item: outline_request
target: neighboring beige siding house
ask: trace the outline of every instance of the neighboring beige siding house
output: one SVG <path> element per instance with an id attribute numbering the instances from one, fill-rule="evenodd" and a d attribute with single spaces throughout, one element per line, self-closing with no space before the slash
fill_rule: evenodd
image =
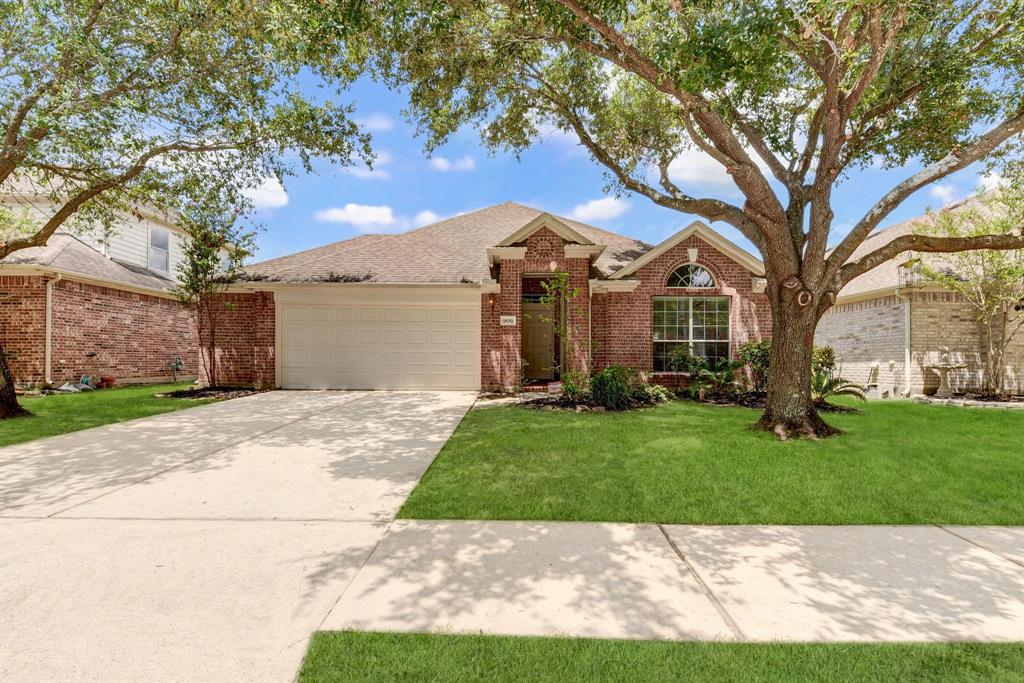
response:
<path id="1" fill-rule="evenodd" d="M 913 259 L 913 254 L 905 253 L 850 282 L 840 293 L 835 304 L 821 319 L 815 337 L 815 344 L 833 346 L 843 377 L 857 383 L 877 386 L 877 395 L 892 397 L 934 393 L 939 384 L 939 375 L 926 367 L 938 362 L 943 349 L 947 349 L 952 363 L 967 367 L 949 372 L 950 387 L 955 392 L 976 390 L 981 387 L 985 362 L 985 342 L 973 308 L 953 292 L 922 284 L 912 268 L 900 267 Z M 1005 389 L 1024 394 L 1024 337 L 1018 335 L 1006 354 Z M 875 233 L 856 250 L 852 261 L 901 235 L 910 233 L 928 217 L 919 217 Z"/>

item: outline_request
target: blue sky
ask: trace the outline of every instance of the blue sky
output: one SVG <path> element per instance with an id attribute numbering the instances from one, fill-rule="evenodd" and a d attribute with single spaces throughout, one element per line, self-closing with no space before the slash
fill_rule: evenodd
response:
<path id="1" fill-rule="evenodd" d="M 355 103 L 359 121 L 373 133 L 373 146 L 379 158 L 373 170 L 319 163 L 315 173 L 286 178 L 283 189 L 272 180 L 253 195 L 257 206 L 256 218 L 262 225 L 255 260 L 263 260 L 367 233 L 398 232 L 456 214 L 507 201 L 515 201 L 653 243 L 664 240 L 695 218 L 655 205 L 645 197 L 634 195 L 612 196 L 601 192 L 606 182 L 601 169 L 574 140 L 562 134 L 551 135 L 517 159 L 508 154 L 488 155 L 471 129 L 461 131 L 430 159 L 423 153 L 423 142 L 401 116 L 405 97 L 364 79 L 343 95 L 343 101 Z M 914 165 L 894 170 L 870 168 L 854 172 L 836 191 L 832 243 L 839 239 L 881 195 L 916 169 Z M 977 190 L 981 168 L 977 164 L 911 196 L 883 225 L 890 225 L 965 197 Z M 713 196 L 741 203 L 743 199 L 717 164 L 696 154 L 673 164 L 674 177 L 683 189 L 699 196 Z M 728 225 L 714 224 L 716 229 L 756 255 L 754 248 Z"/>

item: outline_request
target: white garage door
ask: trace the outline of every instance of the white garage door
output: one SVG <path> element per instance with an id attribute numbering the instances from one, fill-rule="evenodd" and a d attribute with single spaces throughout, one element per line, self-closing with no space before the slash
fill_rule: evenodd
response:
<path id="1" fill-rule="evenodd" d="M 351 296 L 339 295 L 337 301 L 312 303 L 286 302 L 279 304 L 280 376 L 281 387 L 296 389 L 411 389 L 474 390 L 480 387 L 480 317 L 479 292 L 474 292 L 453 303 L 451 294 L 438 295 L 433 302 L 421 292 L 418 301 L 408 301 L 409 294 L 384 292 L 373 296 L 371 301 L 359 302 L 347 301 Z"/>

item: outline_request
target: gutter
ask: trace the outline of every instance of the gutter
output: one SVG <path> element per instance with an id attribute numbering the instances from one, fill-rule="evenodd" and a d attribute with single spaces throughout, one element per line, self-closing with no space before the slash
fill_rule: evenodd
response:
<path id="1" fill-rule="evenodd" d="M 912 317 L 912 301 L 910 297 L 904 293 L 904 289 L 897 287 L 895 291 L 895 296 L 904 303 L 904 373 L 905 389 L 902 396 L 909 398 L 911 394 L 911 353 L 912 331 L 911 319 Z"/>
<path id="2" fill-rule="evenodd" d="M 53 327 L 52 318 L 52 309 L 53 285 L 62 279 L 62 273 L 56 273 L 54 277 L 46 281 L 45 290 L 45 305 L 44 360 L 44 381 L 48 384 L 52 384 L 52 331 Z"/>

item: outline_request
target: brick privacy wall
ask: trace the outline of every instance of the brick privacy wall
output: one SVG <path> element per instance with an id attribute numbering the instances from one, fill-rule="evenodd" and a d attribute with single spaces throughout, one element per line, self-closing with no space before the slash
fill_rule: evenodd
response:
<path id="1" fill-rule="evenodd" d="M 176 300 L 168 299 L 63 279 L 53 285 L 52 314 L 52 379 L 56 383 L 77 379 L 86 374 L 97 376 L 111 376 L 121 381 L 171 378 L 169 363 L 179 355 L 184 364 L 179 376 L 197 376 L 198 367 L 196 326 L 192 315 Z"/>
<path id="2" fill-rule="evenodd" d="M 45 346 L 45 279 L 38 276 L 0 276 L 0 340 L 7 355 L 10 367 L 16 382 L 20 384 L 41 382 L 44 378 Z"/>
<path id="3" fill-rule="evenodd" d="M 731 354 L 736 357 L 739 345 L 749 340 L 771 337 L 771 314 L 767 295 L 753 292 L 751 272 L 695 235 L 691 236 L 645 265 L 627 279 L 641 280 L 634 292 L 614 292 L 594 295 L 592 305 L 594 322 L 594 369 L 599 370 L 614 363 L 647 371 L 653 370 L 653 298 L 657 296 L 730 296 Z M 670 289 L 665 286 L 669 276 L 676 268 L 689 262 L 688 248 L 698 248 L 697 264 L 707 268 L 715 278 L 716 287 L 712 289 Z"/>
<path id="4" fill-rule="evenodd" d="M 497 278 L 501 286 L 501 292 L 493 295 L 494 305 L 490 304 L 491 295 L 482 295 L 481 328 L 481 382 L 484 389 L 508 391 L 520 385 L 522 373 L 521 349 L 522 339 L 522 291 L 524 274 L 545 274 L 557 271 L 567 272 L 569 289 L 580 289 L 579 296 L 567 304 L 568 326 L 577 332 L 575 347 L 567 352 L 566 369 L 584 369 L 588 364 L 589 332 L 588 306 L 590 265 L 588 258 L 566 258 L 564 254 L 565 240 L 547 228 L 541 228 L 527 238 L 525 244 L 527 251 L 524 259 L 502 259 Z M 502 315 L 516 317 L 516 326 L 501 327 L 499 323 Z"/>
<path id="5" fill-rule="evenodd" d="M 904 315 L 904 303 L 893 295 L 869 300 L 833 306 L 820 320 L 815 333 L 815 344 L 819 346 L 831 346 L 835 352 L 837 364 L 843 377 L 858 384 L 876 383 L 880 391 L 894 397 L 905 392 Z M 877 363 L 877 375 L 872 379 L 872 368 Z"/>
<path id="6" fill-rule="evenodd" d="M 254 386 L 260 388 L 273 388 L 276 383 L 275 360 L 275 309 L 273 293 L 268 292 L 250 293 L 224 293 L 216 297 L 224 306 L 218 309 L 216 327 L 216 355 L 217 365 L 216 380 L 219 385 Z M 201 321 L 200 338 L 202 359 L 200 376 L 202 383 L 209 384 L 208 328 L 205 321 Z"/>

